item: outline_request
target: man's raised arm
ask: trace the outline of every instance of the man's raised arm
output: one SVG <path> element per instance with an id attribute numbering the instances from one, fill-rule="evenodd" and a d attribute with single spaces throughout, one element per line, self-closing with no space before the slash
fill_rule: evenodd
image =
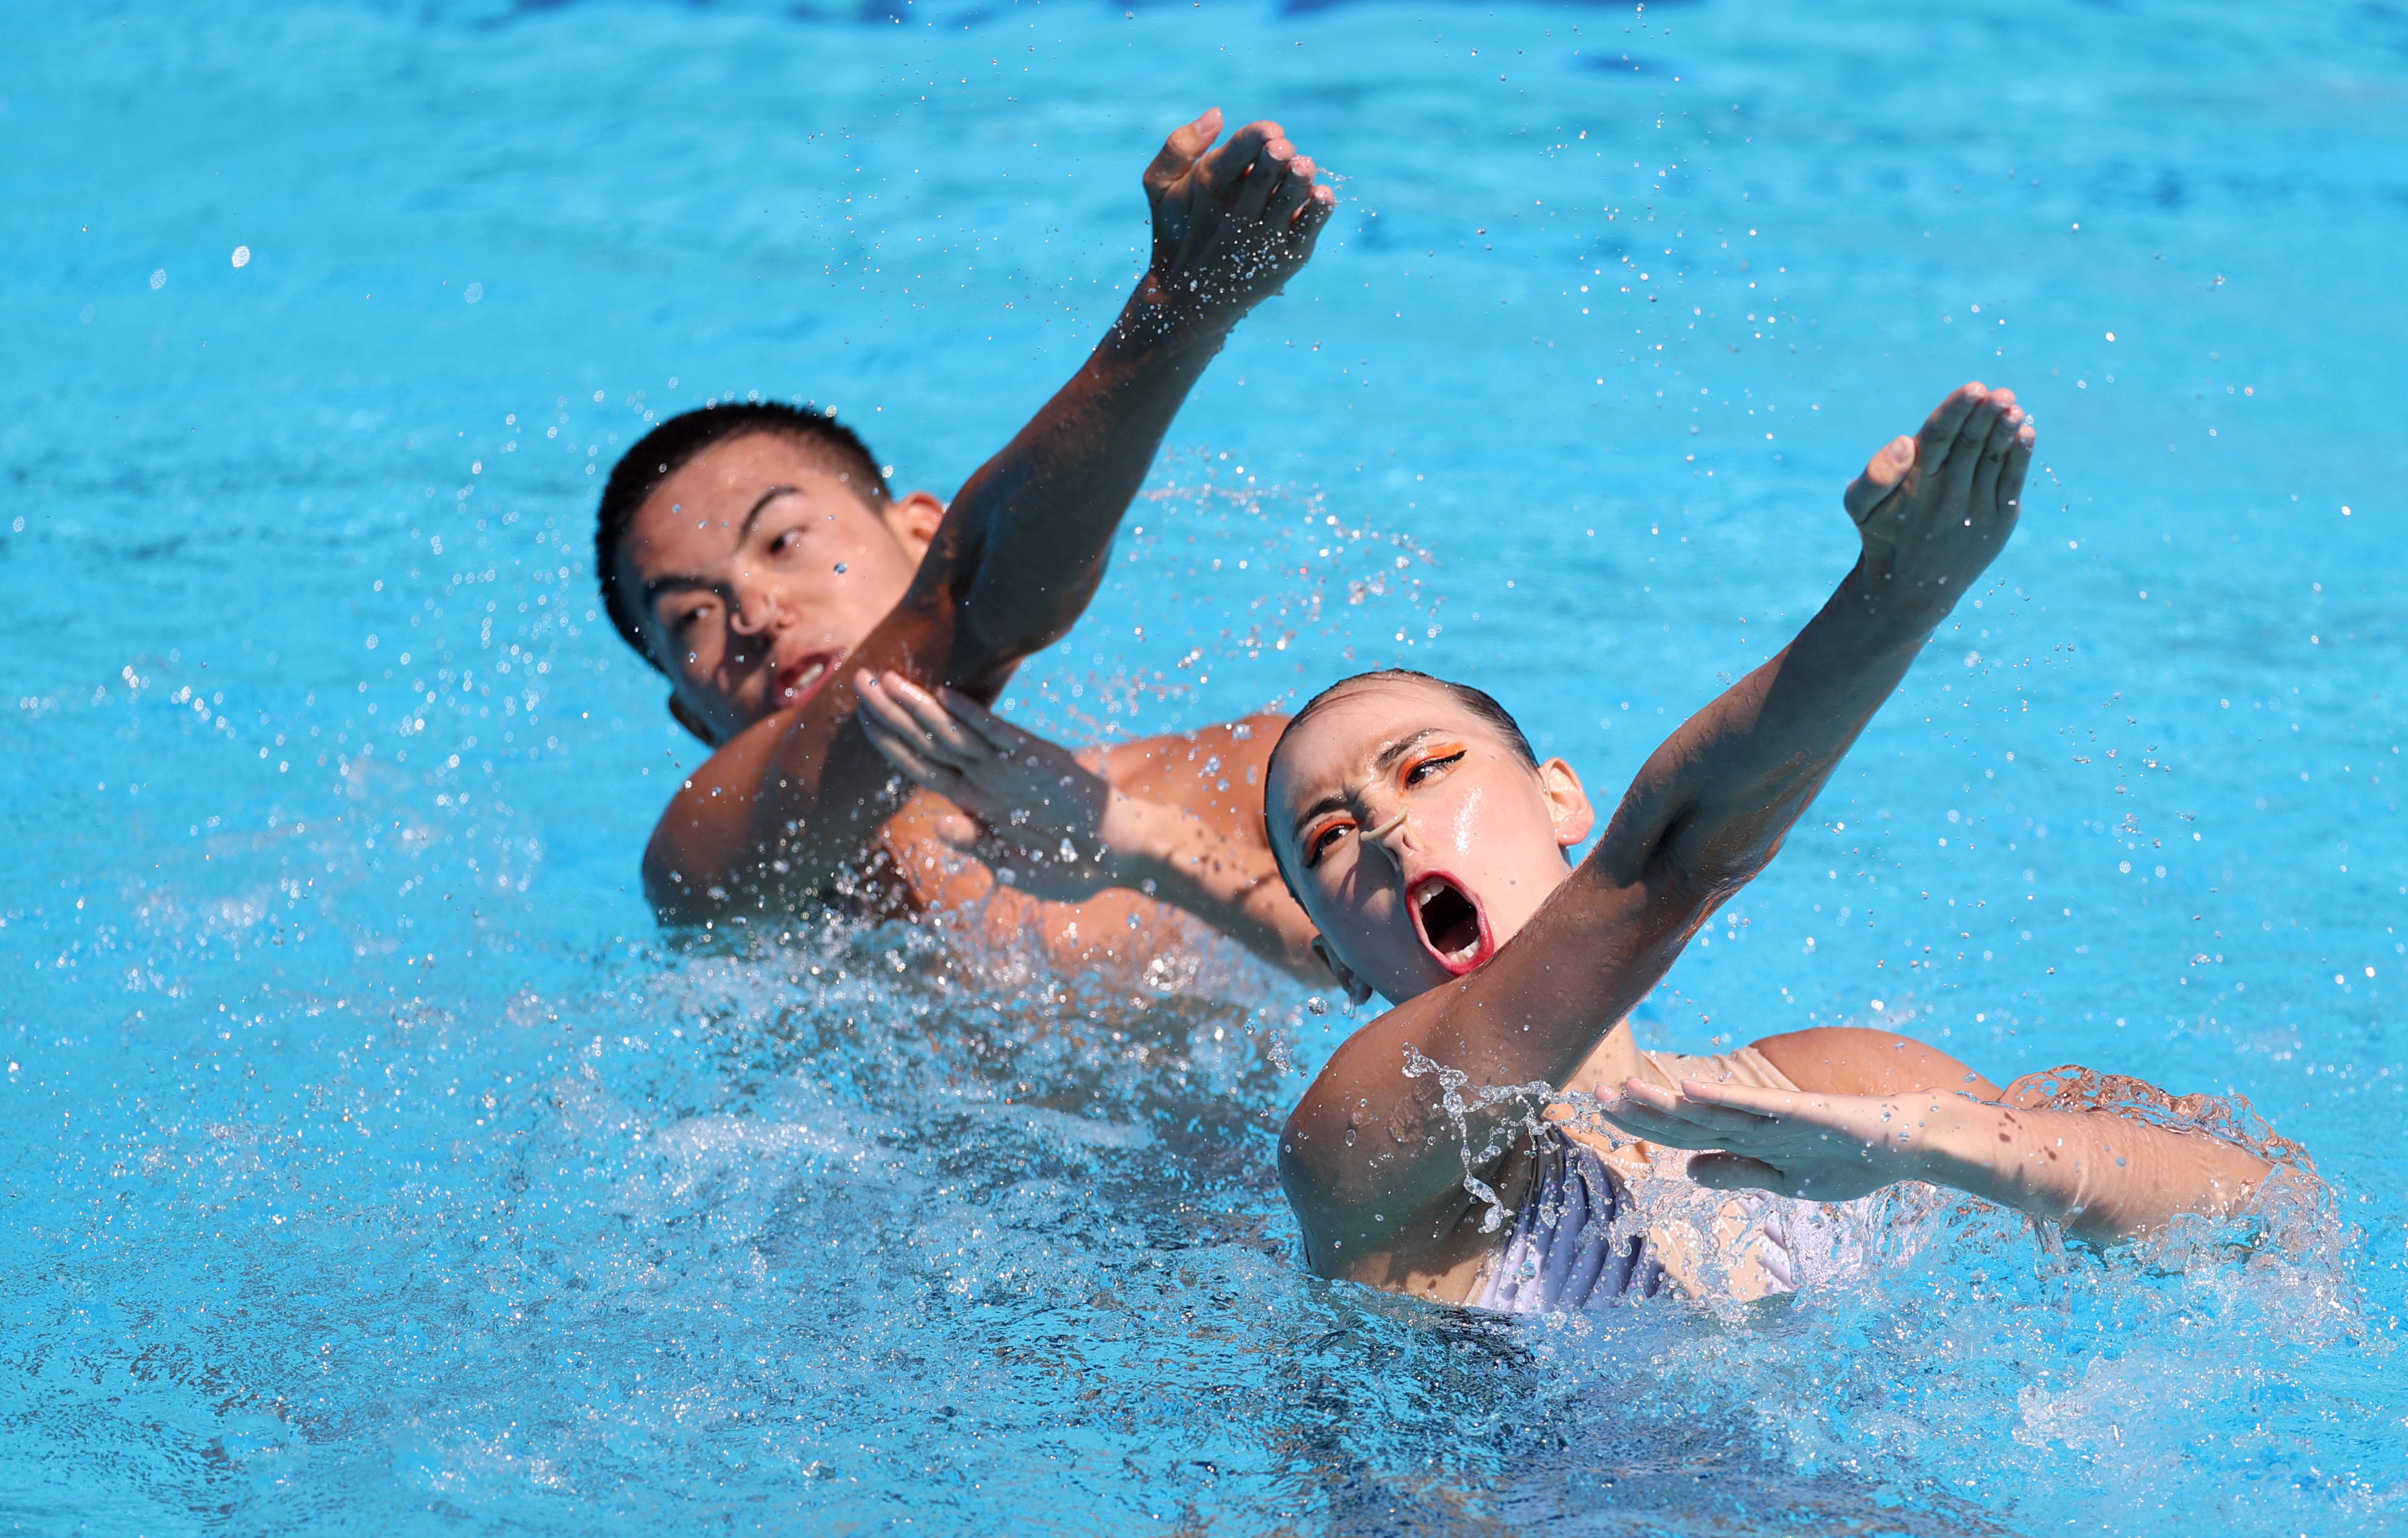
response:
<path id="1" fill-rule="evenodd" d="M 720 914 L 790 911 L 866 855 L 910 790 L 860 730 L 853 674 L 888 669 L 992 700 L 1018 662 L 1068 631 L 1101 582 L 1112 537 L 1182 402 L 1238 320 L 1302 266 L 1337 201 L 1271 121 L 1248 124 L 1213 150 L 1222 119 L 1216 108 L 1171 135 L 1143 178 L 1153 213 L 1153 257 L 1137 291 L 1090 359 L 1004 450 L 979 470 L 951 504 L 904 597 L 805 706 L 770 715 L 724 743 L 679 791 L 655 830 L 643 861 L 646 893 L 665 921 L 695 922 Z"/>
<path id="2" fill-rule="evenodd" d="M 914 586 L 951 583 L 961 605 L 941 682 L 989 697 L 1018 661 L 1058 639 L 1082 613 L 1102 579 L 1111 539 L 1183 398 L 1239 320 L 1303 266 L 1337 200 L 1272 121 L 1250 123 L 1208 153 L 1222 121 L 1216 108 L 1171 135 L 1143 178 L 1153 214 L 1152 260 L 1135 292 L 1085 365 L 1011 442 L 962 487 Z"/>

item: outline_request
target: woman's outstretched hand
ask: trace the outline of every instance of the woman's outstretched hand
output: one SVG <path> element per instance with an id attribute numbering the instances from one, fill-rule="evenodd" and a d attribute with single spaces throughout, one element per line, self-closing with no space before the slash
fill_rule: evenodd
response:
<path id="1" fill-rule="evenodd" d="M 1968 1095 L 1924 1090 L 1898 1096 L 1822 1094 L 1687 1080 L 1676 1093 L 1632 1078 L 1603 1112 L 1615 1125 L 1648 1141 L 1695 1150 L 1688 1172 L 1698 1183 L 1714 1189 L 1759 1189 L 1813 1202 L 1849 1201 L 1898 1181 L 1919 1180 L 1975 1195 L 2100 1238 L 2117 1238 L 2161 1229 L 2181 1214 L 2226 1217 L 2243 1209 L 2271 1175 L 2266 1160 L 2211 1135 L 2158 1126 L 2103 1108 L 2062 1109 L 1975 1100 Z"/>
<path id="2" fill-rule="evenodd" d="M 1608 1119 L 1633 1135 L 1665 1146 L 1694 1150 L 1688 1173 L 1698 1184 L 1718 1189 L 1760 1189 L 1800 1199 L 1829 1203 L 1852 1200 L 1900 1180 L 1933 1178 L 1923 1154 L 1937 1132 L 1956 1132 L 1965 1118 L 1957 1110 L 1991 1109 L 1961 1097 L 1920 1094 L 1904 1098 L 1813 1094 L 1684 1079 L 1678 1093 L 1633 1077 L 1625 1083 L 1622 1098 L 1600 1107 Z"/>
<path id="3" fill-rule="evenodd" d="M 1061 747 L 1012 726 L 968 696 L 949 688 L 933 694 L 893 670 L 878 676 L 865 670 L 857 675 L 862 723 L 878 750 L 905 776 L 959 805 L 969 817 L 945 819 L 937 831 L 947 842 L 996 868 L 1001 878 L 1046 900 L 1079 902 L 1108 886 L 1120 885 L 1120 859 L 1138 849 L 1142 833 L 1131 824 L 1129 800 Z"/>
<path id="4" fill-rule="evenodd" d="M 1971 383 L 1954 392 L 1935 409 L 1917 434 L 1899 436 L 1878 452 L 1843 495 L 1843 504 L 1861 534 L 1867 574 L 1880 579 L 1882 593 L 1931 611 L 1935 624 L 2002 548 L 2016 524 L 2036 432 L 2010 391 Z"/>

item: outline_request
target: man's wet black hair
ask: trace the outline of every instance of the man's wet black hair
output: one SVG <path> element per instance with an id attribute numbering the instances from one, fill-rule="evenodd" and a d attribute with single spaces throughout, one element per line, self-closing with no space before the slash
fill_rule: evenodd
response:
<path id="1" fill-rule="evenodd" d="M 1289 737 L 1318 713 L 1361 685 L 1380 682 L 1409 681 L 1435 688 L 1469 713 L 1487 723 L 1534 773 L 1540 763 L 1519 723 L 1494 697 L 1476 688 L 1409 669 L 1392 668 L 1369 671 L 1341 679 L 1314 695 L 1290 719 L 1266 762 L 1264 777 L 1266 835 L 1269 834 L 1268 797 L 1282 750 Z M 1297 895 L 1279 840 L 1268 840 L 1282 876 L 1292 895 Z"/>
<path id="2" fill-rule="evenodd" d="M 771 402 L 729 403 L 692 410 L 664 420 L 630 448 L 612 469 L 600 500 L 595 546 L 596 574 L 608 614 L 624 639 L 650 662 L 640 626 L 641 593 L 624 590 L 617 577 L 617 550 L 630 521 L 659 483 L 712 446 L 751 434 L 768 434 L 791 438 L 825 462 L 874 509 L 883 509 L 893 496 L 882 468 L 859 436 L 825 411 Z"/>

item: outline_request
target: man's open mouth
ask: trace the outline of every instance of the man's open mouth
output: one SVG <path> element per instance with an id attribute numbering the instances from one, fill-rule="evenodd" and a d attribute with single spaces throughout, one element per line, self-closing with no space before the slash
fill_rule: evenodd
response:
<path id="1" fill-rule="evenodd" d="M 818 653 L 795 660 L 780 667 L 773 680 L 772 708 L 783 709 L 801 704 L 814 695 L 832 675 L 838 657 L 836 653 Z"/>
<path id="2" fill-rule="evenodd" d="M 1452 878 L 1435 874 L 1417 882 L 1409 896 L 1416 926 L 1426 947 L 1452 973 L 1460 975 L 1485 961 L 1489 949 L 1486 929 L 1476 904 Z"/>

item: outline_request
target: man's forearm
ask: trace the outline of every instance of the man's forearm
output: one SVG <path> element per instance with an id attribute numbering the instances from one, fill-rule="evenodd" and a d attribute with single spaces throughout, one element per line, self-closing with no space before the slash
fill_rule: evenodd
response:
<path id="1" fill-rule="evenodd" d="M 963 555 L 958 569 L 967 582 L 947 681 L 977 694 L 1014 662 L 1058 639 L 1080 616 L 1102 579 L 1111 540 L 1182 403 L 1226 338 L 1226 329 L 1182 321 L 1148 276 L 1088 361 L 1004 449 L 979 470 L 955 498 L 948 516 Z"/>

